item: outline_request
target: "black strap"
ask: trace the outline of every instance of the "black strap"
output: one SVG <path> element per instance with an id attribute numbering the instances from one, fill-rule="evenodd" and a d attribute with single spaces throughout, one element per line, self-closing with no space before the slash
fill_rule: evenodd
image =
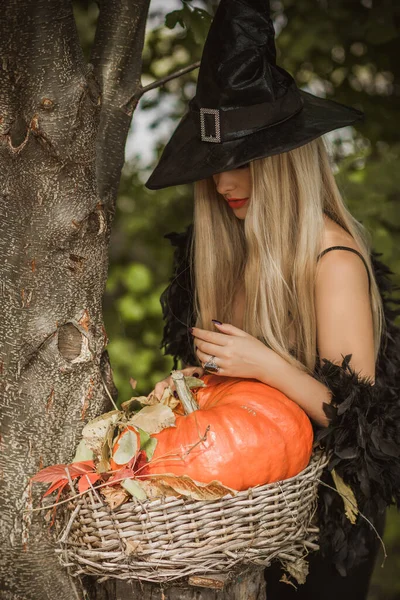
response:
<path id="1" fill-rule="evenodd" d="M 367 264 L 364 258 L 360 252 L 352 248 L 338 245 L 339 246 L 333 246 L 328 248 L 324 250 L 318 255 L 317 260 L 318 261 L 323 255 L 332 250 L 338 249 L 343 250 L 347 250 L 352 252 L 358 255 L 362 260 L 363 261 L 367 271 L 369 283 L 369 287 L 371 284 L 371 279 L 369 269 Z"/>

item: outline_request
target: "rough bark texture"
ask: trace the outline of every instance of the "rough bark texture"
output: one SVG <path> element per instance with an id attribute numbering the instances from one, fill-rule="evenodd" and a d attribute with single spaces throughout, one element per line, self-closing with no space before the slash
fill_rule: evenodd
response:
<path id="1" fill-rule="evenodd" d="M 108 342 L 102 319 L 102 302 L 108 267 L 107 251 L 126 138 L 135 103 L 128 102 L 140 84 L 141 52 L 149 0 L 115 0 L 102 3 L 98 38 L 94 47 L 93 66 L 86 64 L 79 43 L 70 0 L 3 0 L 0 18 L 0 253 L 1 275 L 0 301 L 1 471 L 1 530 L 0 593 L 3 600 L 70 600 L 86 596 L 78 581 L 73 582 L 59 565 L 53 549 L 55 532 L 43 521 L 43 513 L 28 513 L 23 510 L 40 503 L 41 487 L 30 488 L 29 479 L 41 466 L 71 461 L 81 429 L 87 421 L 110 407 L 102 378 L 115 396 L 106 346 Z"/>
<path id="2" fill-rule="evenodd" d="M 106 587 L 98 588 L 93 600 L 125 600 L 129 599 L 136 600 L 266 600 L 266 587 L 262 568 L 252 568 L 247 572 L 229 582 L 224 585 L 223 579 L 219 582 L 223 585 L 218 589 L 212 589 L 195 585 L 187 587 L 181 587 L 177 586 L 165 587 L 149 584 L 128 583 L 120 581 L 109 582 Z M 212 581 L 203 581 L 204 586 L 212 585 Z M 215 582 L 218 586 L 218 576 Z"/>

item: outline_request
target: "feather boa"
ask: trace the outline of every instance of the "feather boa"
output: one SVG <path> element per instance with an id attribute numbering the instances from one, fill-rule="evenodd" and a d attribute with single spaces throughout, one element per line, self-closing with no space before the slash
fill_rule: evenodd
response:
<path id="1" fill-rule="evenodd" d="M 389 297 L 395 289 L 390 278 L 391 270 L 377 259 L 378 255 L 372 252 L 372 261 L 375 276 L 383 301 L 386 331 L 381 346 L 376 365 L 375 384 L 352 369 L 350 364 L 351 354 L 344 357 L 340 366 L 326 359 L 318 362 L 313 376 L 330 388 L 332 397 L 331 404 L 324 404 L 324 410 L 330 422 L 327 428 L 315 428 L 315 439 L 332 454 L 323 479 L 329 485 L 334 486 L 330 472 L 334 469 L 353 490 L 360 510 L 373 523 L 380 519 L 387 506 L 395 504 L 400 508 L 400 330 L 394 321 L 400 314 L 400 308 L 391 308 L 389 304 L 400 305 L 400 300 Z M 336 492 L 321 485 L 319 489 L 319 501 L 318 512 L 320 531 L 320 550 L 323 556 L 329 556 L 339 572 L 344 575 L 365 558 L 376 537 L 372 527 L 359 515 L 356 524 L 352 525 L 343 512 L 343 502 Z"/>
<path id="2" fill-rule="evenodd" d="M 353 490 L 360 510 L 370 521 L 376 522 L 389 505 L 396 504 L 400 509 L 400 329 L 394 322 L 400 314 L 400 309 L 389 305 L 400 305 L 400 301 L 390 296 L 396 290 L 390 278 L 392 271 L 378 259 L 379 254 L 372 252 L 371 258 L 376 280 L 383 300 L 386 334 L 383 338 L 376 365 L 375 384 L 355 372 L 350 365 L 351 354 L 344 357 L 341 364 L 336 364 L 324 358 L 318 359 L 313 376 L 330 388 L 332 396 L 331 404 L 325 404 L 324 409 L 330 421 L 327 428 L 314 427 L 316 441 L 330 453 L 330 460 L 322 478 L 325 483 L 334 487 L 331 472 L 333 468 Z M 188 253 L 193 227 L 191 225 L 183 234 L 171 233 L 166 236 L 175 247 L 174 262 L 174 274 L 167 289 L 162 294 L 161 301 L 165 323 L 161 345 L 165 352 L 173 356 L 175 369 L 179 359 L 188 364 L 197 364 L 188 328 L 194 325 L 195 317 L 193 306 L 193 270 L 189 264 Z M 320 529 L 320 552 L 332 562 L 343 576 L 365 558 L 376 536 L 369 524 L 359 515 L 354 526 L 346 517 L 342 500 L 336 491 L 320 485 L 319 492 L 318 518 Z"/>

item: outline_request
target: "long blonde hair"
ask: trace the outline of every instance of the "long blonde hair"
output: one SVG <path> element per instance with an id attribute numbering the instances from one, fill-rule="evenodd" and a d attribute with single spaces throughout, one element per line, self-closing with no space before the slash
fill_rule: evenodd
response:
<path id="1" fill-rule="evenodd" d="M 363 226 L 353 217 L 345 206 L 334 177 L 323 138 L 319 138 L 291 151 L 250 162 L 252 185 L 251 198 L 245 220 L 237 219 L 218 192 L 212 178 L 195 182 L 195 201 L 194 232 L 191 250 L 194 265 L 195 287 L 194 300 L 198 327 L 214 331 L 211 318 L 228 323 L 232 321 L 234 297 L 240 285 L 244 286 L 245 303 L 243 329 L 259 339 L 289 362 L 308 372 L 313 372 L 317 355 L 314 292 L 318 255 L 321 250 L 325 213 L 353 237 L 368 265 L 371 278 L 370 294 L 373 317 L 375 359 L 378 354 L 384 323 L 382 302 L 371 264 L 369 235 Z M 289 348 L 289 329 L 292 325 L 294 329 L 296 343 L 294 349 Z"/>

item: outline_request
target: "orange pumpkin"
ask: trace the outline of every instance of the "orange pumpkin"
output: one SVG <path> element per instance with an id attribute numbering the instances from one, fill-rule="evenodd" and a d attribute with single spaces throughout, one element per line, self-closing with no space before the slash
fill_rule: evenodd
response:
<path id="1" fill-rule="evenodd" d="M 112 452 L 112 456 L 110 460 L 110 468 L 113 470 L 117 470 L 124 466 L 129 462 L 130 458 L 126 461 L 119 458 L 123 449 L 122 445 L 127 442 L 129 442 L 129 447 L 130 453 L 134 452 L 135 455 L 139 451 L 140 447 L 140 436 L 136 428 L 128 425 L 122 431 L 118 436 L 113 446 Z M 126 455 L 130 457 L 130 454 Z M 130 438 L 128 441 L 128 437 Z"/>
<path id="2" fill-rule="evenodd" d="M 302 409 L 280 391 L 257 380 L 205 375 L 202 379 L 208 387 L 198 388 L 195 398 L 199 409 L 183 416 L 176 414 L 176 427 L 169 427 L 153 435 L 158 441 L 152 460 L 148 466 L 148 475 L 171 473 L 178 475 L 187 475 L 197 481 L 207 483 L 216 479 L 224 485 L 237 490 L 243 490 L 254 486 L 286 479 L 296 475 L 308 465 L 312 450 L 313 432 L 310 420 Z M 205 441 L 199 442 L 209 425 L 210 427 Z M 167 454 L 175 455 L 168 458 Z M 190 452 L 184 456 L 191 447 Z"/>

